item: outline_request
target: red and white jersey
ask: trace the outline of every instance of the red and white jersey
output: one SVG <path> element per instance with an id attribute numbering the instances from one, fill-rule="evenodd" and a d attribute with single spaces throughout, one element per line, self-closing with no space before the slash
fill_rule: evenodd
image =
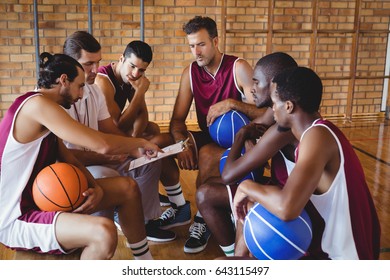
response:
<path id="1" fill-rule="evenodd" d="M 347 260 L 358 259 L 378 259 L 380 246 L 380 226 L 374 204 L 366 182 L 364 172 L 359 160 L 354 151 L 351 145 L 342 132 L 332 123 L 326 120 L 318 119 L 301 135 L 301 141 L 309 129 L 316 126 L 322 126 L 328 129 L 336 141 L 338 145 L 340 153 L 340 167 L 334 180 L 326 193 L 319 195 L 313 194 L 310 199 L 313 204 L 323 219 L 325 224 L 322 234 L 321 245 L 322 250 L 327 253 L 330 259 L 343 259 Z M 296 161 L 299 161 L 299 146 L 296 151 Z"/>
<path id="2" fill-rule="evenodd" d="M 8 110 L 0 125 L 0 235 L 0 242 L 8 247 L 22 249 L 30 249 L 47 252 L 61 249 L 55 237 L 54 224 L 57 212 L 45 212 L 39 211 L 32 198 L 32 184 L 37 174 L 45 167 L 55 162 L 57 158 L 58 144 L 58 139 L 53 133 L 47 132 L 36 140 L 26 143 L 20 143 L 14 138 L 13 133 L 16 117 L 22 107 L 28 100 L 42 94 L 34 92 L 30 92 L 17 98 Z"/>
<path id="3" fill-rule="evenodd" d="M 229 98 L 241 101 L 245 99 L 245 95 L 239 88 L 236 79 L 235 66 L 239 58 L 234 56 L 224 54 L 222 57 L 221 62 L 217 70 L 215 75 L 213 75 L 207 71 L 204 67 L 199 67 L 195 61 L 189 66 L 190 76 L 190 81 L 191 89 L 194 98 L 198 122 L 199 126 L 203 131 L 208 133 L 206 119 L 210 106 L 216 103 Z"/>

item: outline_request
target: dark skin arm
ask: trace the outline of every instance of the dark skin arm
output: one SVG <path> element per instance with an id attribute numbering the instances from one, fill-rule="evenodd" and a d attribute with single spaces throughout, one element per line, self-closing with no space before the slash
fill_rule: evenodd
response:
<path id="1" fill-rule="evenodd" d="M 295 138 L 291 132 L 292 131 L 284 132 L 277 131 L 277 124 L 271 126 L 268 130 L 262 125 L 251 123 L 248 125 L 243 127 L 236 135 L 235 141 L 227 158 L 224 169 L 221 176 L 225 184 L 233 184 L 250 172 L 264 165 L 270 159 L 281 149 L 287 145 L 294 142 Z M 262 135 L 263 135 L 254 147 L 241 156 L 241 149 L 245 146 L 245 141 L 255 139 Z"/>
<path id="2" fill-rule="evenodd" d="M 175 142 L 179 142 L 188 138 L 187 127 L 185 122 L 189 112 L 193 99 L 193 98 L 190 86 L 189 67 L 186 67 L 183 72 L 180 83 L 179 92 L 175 102 L 173 113 L 170 123 L 170 132 Z M 198 169 L 197 157 L 191 146 L 182 152 L 177 155 L 178 164 L 181 169 L 192 170 Z"/>
<path id="3" fill-rule="evenodd" d="M 269 211 L 283 220 L 291 220 L 298 217 L 307 203 L 313 193 L 322 194 L 328 190 L 335 177 L 340 166 L 340 159 L 338 147 L 336 141 L 327 129 L 322 127 L 316 127 L 309 130 L 300 144 L 299 157 L 285 185 L 282 189 L 277 186 L 259 184 L 249 180 L 246 180 L 240 184 L 234 199 L 234 209 L 235 215 L 242 223 L 247 211 L 247 202 L 256 202 L 260 203 Z"/>

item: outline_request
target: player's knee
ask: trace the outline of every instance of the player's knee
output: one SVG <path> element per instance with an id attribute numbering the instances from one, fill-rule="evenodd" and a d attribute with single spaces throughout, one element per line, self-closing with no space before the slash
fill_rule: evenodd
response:
<path id="1" fill-rule="evenodd" d="M 126 199 L 124 200 L 141 199 L 141 193 L 138 185 L 137 182 L 133 179 L 129 177 L 122 177 L 121 180 L 122 180 L 121 185 L 122 190 L 121 193 L 122 198 Z"/>
<path id="2" fill-rule="evenodd" d="M 102 259 L 111 259 L 115 252 L 117 245 L 118 240 L 118 236 L 116 228 L 114 224 L 111 220 L 104 218 L 99 218 L 94 222 L 92 231 L 91 238 L 94 244 L 90 247 L 95 249 L 97 255 L 100 255 Z"/>
<path id="3" fill-rule="evenodd" d="M 199 186 L 199 187 L 196 191 L 196 204 L 199 206 L 201 206 L 205 204 L 208 205 L 211 200 L 212 202 L 213 191 L 210 189 L 213 187 L 208 184 L 203 184 Z"/>
<path id="4" fill-rule="evenodd" d="M 155 123 L 153 122 L 149 122 L 147 127 L 148 131 L 151 135 L 156 135 L 160 134 L 161 131 L 159 126 Z"/>

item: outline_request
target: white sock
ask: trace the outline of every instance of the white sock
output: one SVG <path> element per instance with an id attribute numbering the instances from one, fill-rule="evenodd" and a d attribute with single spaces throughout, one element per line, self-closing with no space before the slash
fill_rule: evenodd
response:
<path id="1" fill-rule="evenodd" d="M 235 243 L 232 244 L 227 246 L 221 246 L 220 244 L 220 247 L 223 251 L 227 257 L 234 256 L 234 251 Z"/>
<path id="2" fill-rule="evenodd" d="M 153 258 L 150 252 L 147 239 L 148 238 L 144 237 L 146 238 L 136 243 L 133 243 L 131 244 L 126 241 L 126 246 L 131 249 L 133 255 L 135 260 L 153 260 Z"/>
<path id="3" fill-rule="evenodd" d="M 203 219 L 203 217 L 199 211 L 197 211 L 196 216 Z"/>
<path id="4" fill-rule="evenodd" d="M 185 204 L 186 202 L 182 191 L 180 182 L 178 182 L 178 183 L 172 186 L 164 186 L 164 188 L 167 194 L 170 201 L 170 202 L 174 203 L 178 206 L 181 206 Z"/>

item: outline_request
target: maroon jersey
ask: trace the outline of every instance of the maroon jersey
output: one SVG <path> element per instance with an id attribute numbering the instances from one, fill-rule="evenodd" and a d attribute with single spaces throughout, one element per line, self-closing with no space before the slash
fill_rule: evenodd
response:
<path id="1" fill-rule="evenodd" d="M 135 91 L 133 87 L 129 84 L 124 83 L 123 85 L 120 85 L 118 81 L 116 79 L 114 74 L 113 69 L 111 64 L 109 64 L 105 66 L 101 66 L 98 68 L 98 72 L 107 76 L 111 81 L 111 82 L 115 89 L 115 92 L 114 99 L 121 111 L 123 110 L 125 106 L 127 101 L 130 103 L 134 96 Z"/>
<path id="2" fill-rule="evenodd" d="M 199 126 L 203 131 L 208 133 L 206 118 L 208 112 L 211 105 L 226 99 L 230 98 L 241 101 L 244 97 L 243 93 L 239 88 L 235 76 L 235 64 L 239 58 L 229 55 L 224 54 L 221 61 L 219 68 L 214 76 L 203 67 L 199 67 L 197 63 L 193 62 L 190 66 L 190 76 L 191 88 L 195 102 L 197 117 Z"/>

